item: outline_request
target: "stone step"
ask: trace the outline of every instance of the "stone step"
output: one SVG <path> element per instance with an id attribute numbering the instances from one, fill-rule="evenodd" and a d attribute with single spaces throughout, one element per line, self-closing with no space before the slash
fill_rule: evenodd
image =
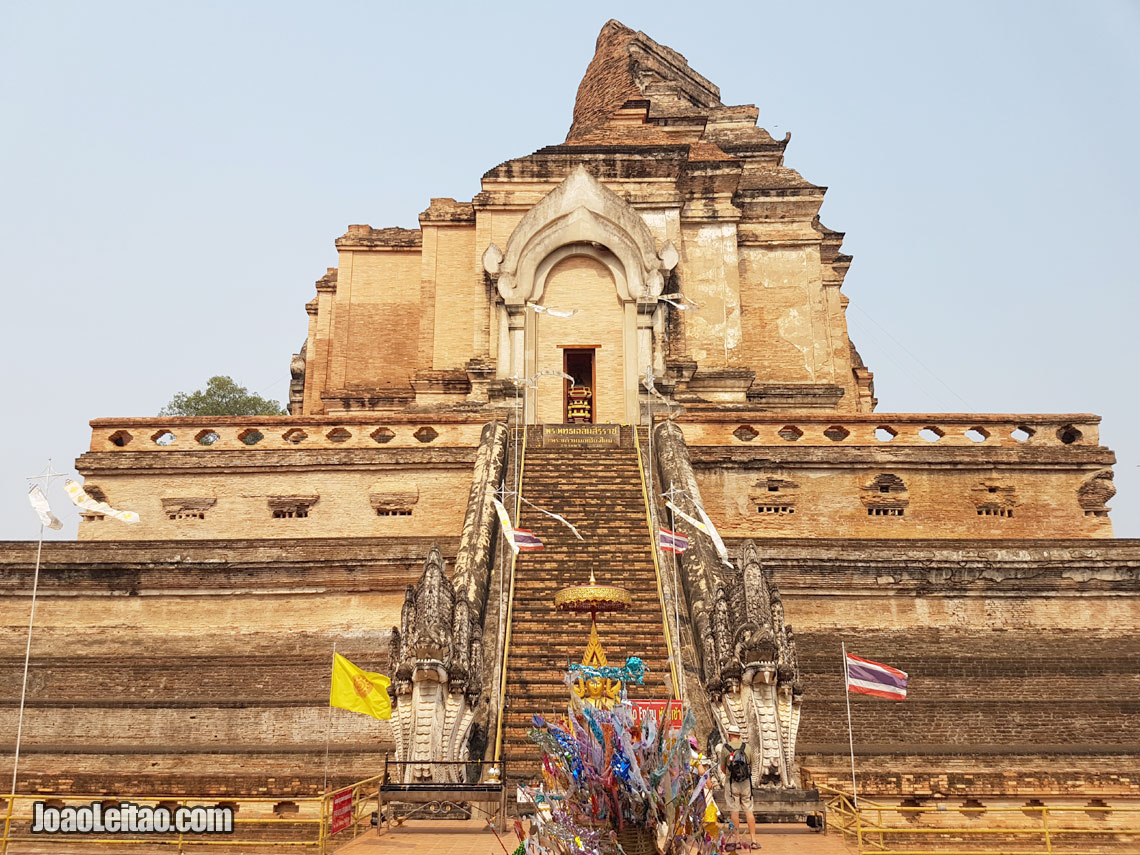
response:
<path id="1" fill-rule="evenodd" d="M 557 592 L 569 586 L 586 584 L 592 570 L 599 583 L 624 588 L 632 594 L 633 604 L 627 612 L 601 617 L 598 629 L 611 664 L 621 664 L 630 654 L 643 658 L 649 669 L 645 685 L 628 687 L 631 698 L 661 698 L 669 695 L 669 666 L 663 646 L 662 618 L 639 464 L 632 446 L 632 432 L 623 429 L 624 447 L 604 449 L 527 448 L 521 491 L 524 497 L 545 510 L 564 515 L 586 538 L 579 542 L 563 524 L 523 505 L 518 525 L 532 530 L 544 541 L 545 550 L 521 554 L 516 563 L 505 724 L 506 756 L 512 776 L 534 774 L 540 754 L 526 736 L 532 714 L 555 715 L 567 705 L 567 690 L 562 678 L 567 661 L 579 661 L 588 640 L 589 619 L 556 612 L 552 603 Z"/>

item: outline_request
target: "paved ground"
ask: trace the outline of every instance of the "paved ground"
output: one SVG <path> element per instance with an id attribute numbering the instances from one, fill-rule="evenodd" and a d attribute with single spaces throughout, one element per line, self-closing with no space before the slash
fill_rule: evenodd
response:
<path id="1" fill-rule="evenodd" d="M 380 833 L 370 832 L 337 850 L 337 855 L 378 855 L 382 853 L 437 853 L 441 855 L 503 855 L 504 851 L 512 852 L 519 843 L 512 830 L 502 836 L 502 845 L 482 821 L 463 822 L 426 820 L 410 820 L 402 827 Z M 850 855 L 850 851 L 837 833 L 824 835 L 791 825 L 771 825 L 758 827 L 758 839 L 765 855 Z"/>

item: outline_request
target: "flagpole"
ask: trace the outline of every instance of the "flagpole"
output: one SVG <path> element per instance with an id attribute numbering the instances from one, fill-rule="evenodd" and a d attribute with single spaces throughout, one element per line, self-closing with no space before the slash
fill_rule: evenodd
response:
<path id="1" fill-rule="evenodd" d="M 22 732 L 22 722 L 24 711 L 30 659 L 30 653 L 34 622 L 34 616 L 38 587 L 38 583 L 44 534 L 44 526 L 41 521 L 34 574 L 30 613 L 20 702 L 14 759 L 12 782 L 10 793 L 14 797 L 16 791 Z"/>
<path id="2" fill-rule="evenodd" d="M 330 670 L 330 699 L 326 723 L 326 744 L 324 770 L 324 781 L 322 793 L 327 792 L 327 786 L 329 762 L 329 748 L 331 728 L 331 719 L 333 707 L 331 701 L 332 687 L 335 669 L 336 645 L 336 641 L 334 641 L 333 650 L 334 657 L 332 670 Z"/>
<path id="3" fill-rule="evenodd" d="M 849 737 L 853 792 L 853 806 L 857 809 L 857 791 L 853 742 L 853 736 L 850 705 L 849 677 L 847 656 L 845 648 L 845 642 L 841 642 L 842 648 L 843 664 L 843 668 Z"/>

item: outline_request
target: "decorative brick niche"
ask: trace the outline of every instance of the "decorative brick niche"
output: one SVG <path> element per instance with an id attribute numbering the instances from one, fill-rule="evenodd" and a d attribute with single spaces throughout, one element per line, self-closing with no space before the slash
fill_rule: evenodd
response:
<path id="1" fill-rule="evenodd" d="M 319 501 L 319 496 L 308 495 L 310 496 L 270 496 L 267 501 L 271 516 L 275 519 L 291 519 L 308 518 L 311 508 Z"/>
<path id="2" fill-rule="evenodd" d="M 861 501 L 867 509 L 868 516 L 881 516 L 900 517 L 905 515 L 905 510 L 909 504 L 909 495 L 905 484 L 901 478 L 893 474 L 885 473 L 877 476 L 861 489 Z"/>

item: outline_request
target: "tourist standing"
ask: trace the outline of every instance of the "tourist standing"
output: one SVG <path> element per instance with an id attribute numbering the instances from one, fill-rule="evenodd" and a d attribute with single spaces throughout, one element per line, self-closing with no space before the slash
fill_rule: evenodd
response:
<path id="1" fill-rule="evenodd" d="M 756 841 L 756 829 L 752 793 L 752 769 L 755 759 L 753 749 L 743 742 L 740 727 L 733 725 L 727 729 L 728 741 L 720 746 L 718 753 L 718 766 L 724 785 L 725 802 L 738 837 L 741 826 L 739 813 L 744 811 L 749 831 L 749 849 L 761 848 Z"/>

